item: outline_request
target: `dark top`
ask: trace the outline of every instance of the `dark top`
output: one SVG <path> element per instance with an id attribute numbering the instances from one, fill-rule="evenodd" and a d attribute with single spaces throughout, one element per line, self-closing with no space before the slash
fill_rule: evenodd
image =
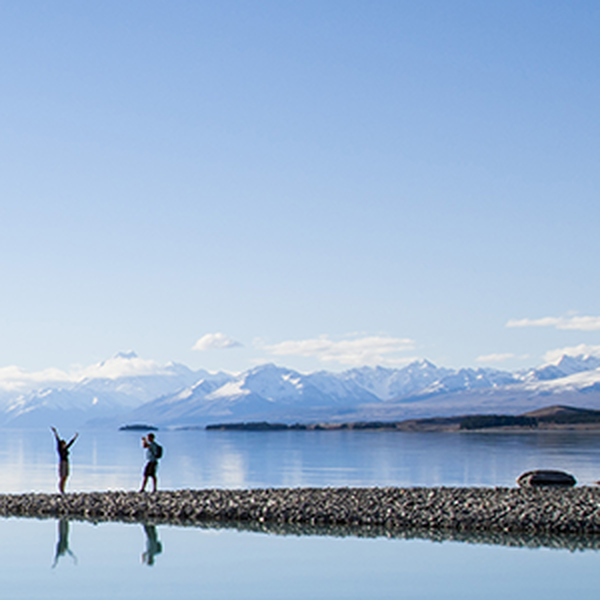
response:
<path id="1" fill-rule="evenodd" d="M 73 444 L 77 437 L 77 433 L 68 443 L 64 442 L 64 445 L 61 446 L 61 440 L 55 432 L 57 444 L 57 451 L 59 455 L 61 461 L 68 461 L 69 453 L 69 449 Z"/>
<path id="2" fill-rule="evenodd" d="M 57 442 L 57 451 L 59 455 L 61 461 L 68 461 L 69 453 L 69 448 L 66 444 L 61 446 L 60 442 Z"/>

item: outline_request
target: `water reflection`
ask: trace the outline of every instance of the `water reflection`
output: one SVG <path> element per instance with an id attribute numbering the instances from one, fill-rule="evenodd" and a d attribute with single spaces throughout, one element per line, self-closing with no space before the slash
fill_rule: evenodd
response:
<path id="1" fill-rule="evenodd" d="M 162 544 L 158 538 L 157 530 L 155 525 L 147 524 L 142 524 L 146 537 L 146 550 L 142 554 L 142 563 L 150 566 L 154 566 L 154 557 L 162 552 Z"/>
<path id="2" fill-rule="evenodd" d="M 63 518 L 58 520 L 58 536 L 52 568 L 56 567 L 64 556 L 69 556 L 76 566 L 78 561 L 77 557 L 71 549 L 69 543 L 70 523 L 68 519 Z M 155 562 L 155 556 L 161 554 L 163 549 L 162 543 L 159 539 L 156 526 L 152 524 L 141 523 L 145 536 L 146 545 L 144 551 L 141 556 L 142 563 L 149 566 L 153 566 Z"/>
<path id="3" fill-rule="evenodd" d="M 60 519 L 58 522 L 58 540 L 56 546 L 54 561 L 52 567 L 55 568 L 62 557 L 66 555 L 70 556 L 75 564 L 77 564 L 77 557 L 71 550 L 69 546 L 69 519 Z"/>
<path id="4" fill-rule="evenodd" d="M 599 480 L 600 436 L 593 432 L 468 433 L 334 432 L 237 432 L 163 431 L 160 436 L 168 450 L 161 464 L 161 488 L 169 489 L 342 486 L 512 486 L 521 473 L 535 469 L 557 469 L 572 473 L 582 485 Z M 125 432 L 103 431 L 85 431 L 78 441 L 72 478 L 68 481 L 71 491 L 124 490 L 139 488 L 140 453 L 138 436 Z M 39 444 L 39 431 L 4 430 L 0 438 L 0 492 L 53 492 L 55 488 L 55 449 L 53 443 Z"/>
<path id="5" fill-rule="evenodd" d="M 190 527 L 96 522 L 72 520 L 9 518 L 0 520 L 0 538 L 10 541 L 0 546 L 0 587 L 5 597 L 18 599 L 153 600 L 172 598 L 186 600 L 226 598 L 230 600 L 349 600 L 407 598 L 514 600 L 577 598 L 583 600 L 597 599 L 598 579 L 598 543 L 588 538 L 523 538 L 474 536 L 463 534 L 404 531 L 391 535 L 376 530 L 343 528 L 301 528 L 260 524 L 205 523 L 203 527 Z M 50 569 L 48 551 L 54 551 L 58 526 L 57 569 Z M 74 560 L 68 549 L 71 541 L 78 558 L 78 568 L 67 568 Z M 533 547 L 557 548 L 561 550 L 529 550 Z M 168 550 L 157 553 L 159 540 Z M 142 551 L 149 561 L 140 562 Z M 153 557 L 155 566 L 147 568 Z"/>
<path id="6" fill-rule="evenodd" d="M 381 526 L 323 525 L 253 522 L 238 522 L 209 521 L 197 524 L 192 527 L 207 530 L 233 530 L 250 533 L 259 533 L 276 536 L 308 537 L 312 536 L 344 538 L 382 538 L 406 540 L 420 540 L 440 543 L 445 542 L 456 542 L 481 545 L 536 549 L 540 548 L 568 550 L 572 552 L 588 550 L 600 551 L 600 536 L 595 535 L 537 534 L 522 532 L 430 530 L 408 529 L 397 529 L 391 530 Z"/>
<path id="7" fill-rule="evenodd" d="M 542 548 L 574 551 L 600 551 L 600 536 L 589 535 L 537 534 L 524 532 L 514 533 L 495 531 L 458 531 L 406 529 L 389 529 L 383 526 L 319 525 L 249 521 L 209 521 L 187 525 L 179 522 L 176 526 L 187 530 L 195 529 L 212 532 L 223 531 L 262 534 L 274 537 L 288 536 L 295 537 L 351 538 L 382 538 L 404 540 L 419 540 L 439 543 L 452 542 L 481 545 L 536 549 Z M 163 545 L 159 537 L 156 525 L 147 523 L 140 523 L 145 535 L 145 548 L 141 556 L 141 563 L 152 567 L 155 563 L 155 557 L 163 553 Z M 53 566 L 54 569 L 63 556 L 68 555 L 77 565 L 77 558 L 69 546 L 69 520 L 61 518 L 58 522 L 58 538 Z"/>

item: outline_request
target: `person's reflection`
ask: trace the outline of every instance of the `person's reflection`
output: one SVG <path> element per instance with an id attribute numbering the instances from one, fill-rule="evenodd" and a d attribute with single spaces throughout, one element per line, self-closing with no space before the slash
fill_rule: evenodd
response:
<path id="1" fill-rule="evenodd" d="M 77 564 L 77 559 L 73 552 L 69 549 L 69 521 L 66 519 L 60 519 L 58 522 L 58 539 L 56 547 L 55 556 L 52 568 L 56 567 L 61 557 L 67 554 L 73 559 L 74 564 Z"/>
<path id="2" fill-rule="evenodd" d="M 146 550 L 142 555 L 142 563 L 152 566 L 154 563 L 154 557 L 162 552 L 162 544 L 158 539 L 156 527 L 153 525 L 147 524 L 143 524 L 143 528 L 146 535 Z"/>

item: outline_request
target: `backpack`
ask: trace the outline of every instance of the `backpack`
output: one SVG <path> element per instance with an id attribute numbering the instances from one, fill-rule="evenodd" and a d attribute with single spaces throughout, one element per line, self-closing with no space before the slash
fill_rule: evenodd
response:
<path id="1" fill-rule="evenodd" d="M 158 459 L 162 458 L 163 454 L 163 447 L 160 445 L 156 443 L 155 442 L 154 452 L 154 456 L 157 460 Z"/>

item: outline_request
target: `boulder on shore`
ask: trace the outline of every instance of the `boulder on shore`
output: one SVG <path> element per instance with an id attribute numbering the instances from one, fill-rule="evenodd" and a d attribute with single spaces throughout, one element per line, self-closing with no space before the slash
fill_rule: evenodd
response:
<path id="1" fill-rule="evenodd" d="M 517 478 L 517 485 L 524 487 L 551 486 L 558 486 L 571 487 L 577 484 L 576 480 L 572 475 L 562 471 L 554 470 L 535 470 L 524 473 Z"/>

